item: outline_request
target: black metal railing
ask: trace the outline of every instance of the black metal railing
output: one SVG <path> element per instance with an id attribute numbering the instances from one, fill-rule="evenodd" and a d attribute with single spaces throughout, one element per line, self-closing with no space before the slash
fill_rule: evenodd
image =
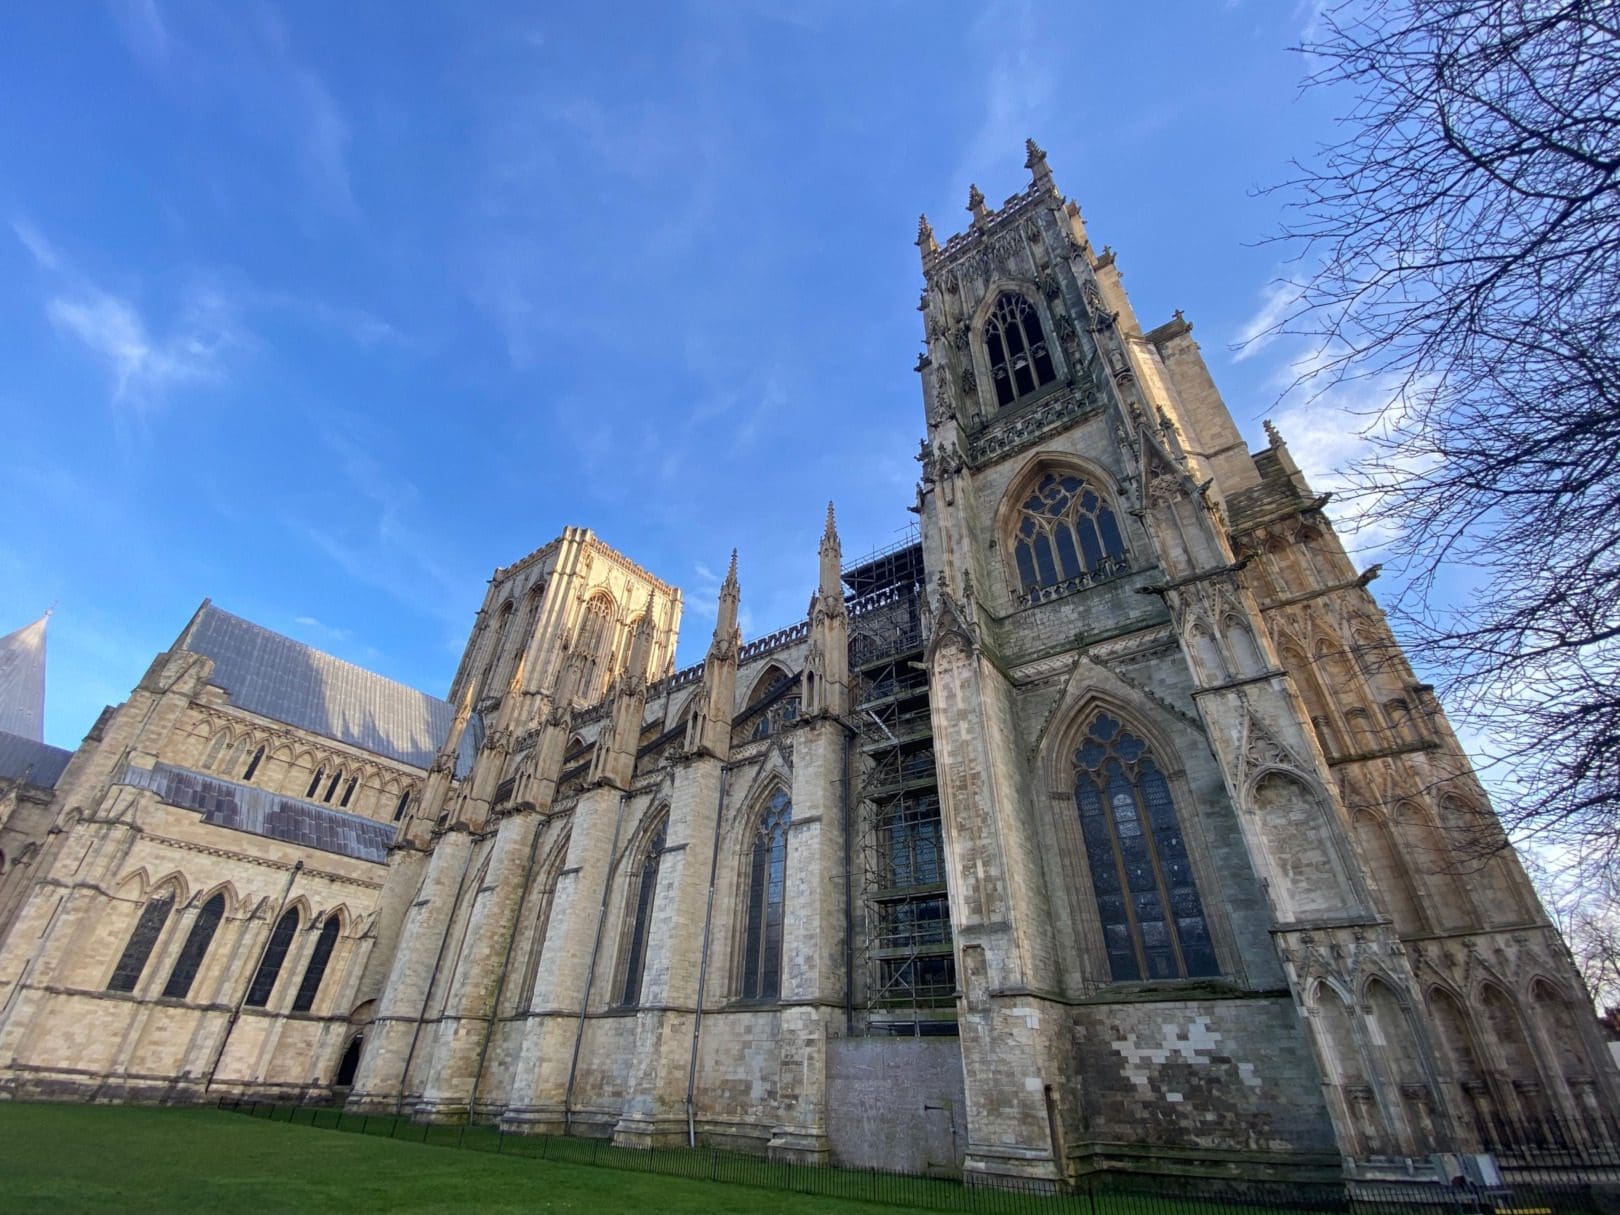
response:
<path id="1" fill-rule="evenodd" d="M 1100 1168 L 1057 1193 L 1049 1182 L 1002 1177 L 976 1185 L 951 1177 L 773 1161 L 757 1155 L 708 1147 L 639 1149 L 615 1146 L 609 1139 L 508 1133 L 495 1124 L 433 1124 L 402 1115 L 350 1113 L 338 1106 L 224 1098 L 218 1107 L 269 1120 L 363 1135 L 575 1165 L 585 1165 L 929 1210 L 994 1215 L 1229 1215 L 1258 1211 L 1349 1212 L 1363 1215 L 1597 1215 L 1620 1210 L 1620 1157 L 1607 1145 L 1525 1153 L 1508 1170 L 1461 1168 L 1451 1184 L 1393 1180 L 1266 1180 L 1225 1176 L 1124 1173 Z"/>

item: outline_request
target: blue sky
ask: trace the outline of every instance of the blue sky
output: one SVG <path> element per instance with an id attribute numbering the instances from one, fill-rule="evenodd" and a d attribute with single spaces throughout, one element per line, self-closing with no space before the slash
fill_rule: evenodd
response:
<path id="1" fill-rule="evenodd" d="M 1272 408 L 1294 352 L 1279 343 L 1237 354 L 1232 345 L 1266 312 L 1280 251 L 1258 243 L 1276 227 L 1278 200 L 1256 194 L 1330 134 L 1330 97 L 1300 97 L 1298 42 L 1312 6 L 1247 0 L 1148 4 L 551 4 L 85 2 L 13 6 L 0 47 L 0 417 L 9 508 L 0 536 L 0 633 L 53 605 L 46 739 L 69 748 L 173 639 L 202 599 L 423 689 L 444 694 L 489 573 L 577 523 L 687 591 L 682 664 L 702 656 L 728 551 L 740 548 L 745 634 L 788 624 L 805 610 L 826 499 L 837 501 L 847 556 L 894 541 L 908 521 L 921 423 L 916 216 L 926 210 L 941 238 L 963 227 L 970 181 L 996 201 L 1024 187 L 1023 138 L 1043 144 L 1061 188 L 1083 205 L 1094 240 L 1114 246 L 1145 325 L 1184 309 L 1241 427 L 1258 444 L 1262 417 L 1277 416 L 1302 462 L 1319 473 L 1344 454 L 1344 427 L 1327 406 Z"/>

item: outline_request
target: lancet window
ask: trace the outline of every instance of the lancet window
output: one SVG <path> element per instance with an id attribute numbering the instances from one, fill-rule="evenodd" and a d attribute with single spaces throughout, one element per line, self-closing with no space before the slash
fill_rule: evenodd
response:
<path id="1" fill-rule="evenodd" d="M 780 994 L 788 828 L 792 817 L 792 805 L 787 793 L 779 788 L 765 805 L 755 832 L 750 860 L 741 994 L 746 999 L 776 999 Z"/>
<path id="2" fill-rule="evenodd" d="M 1113 507 L 1094 487 L 1074 473 L 1050 472 L 1043 474 L 1021 506 L 1013 524 L 1012 546 L 1023 603 L 1038 603 L 1125 571 L 1128 566 L 1122 534 Z"/>
<path id="3" fill-rule="evenodd" d="M 264 1007 L 269 1001 L 287 953 L 298 928 L 299 916 L 295 907 L 284 913 L 275 926 L 253 979 L 245 1002 L 248 1007 Z"/>
<path id="4" fill-rule="evenodd" d="M 575 635 L 575 650 L 584 657 L 584 666 L 581 673 L 579 698 L 587 703 L 595 699 L 599 674 L 604 664 L 603 660 L 611 643 L 610 626 L 614 613 L 614 602 L 607 594 L 597 594 L 588 601 Z"/>
<path id="5" fill-rule="evenodd" d="M 165 998 L 185 999 L 188 994 L 225 911 L 225 899 L 223 893 L 216 893 L 199 910 L 163 991 Z"/>
<path id="6" fill-rule="evenodd" d="M 1145 743 L 1106 713 L 1098 713 L 1074 757 L 1074 796 L 1112 977 L 1114 981 L 1152 980 L 1215 975 L 1219 973 L 1208 925 L 1168 782 Z"/>
<path id="7" fill-rule="evenodd" d="M 1055 371 L 1037 310 L 1026 297 L 1014 292 L 1004 292 L 999 296 L 986 324 L 984 332 L 985 345 L 999 406 L 1006 407 L 1055 379 Z"/>
<path id="8" fill-rule="evenodd" d="M 107 985 L 107 990 L 117 992 L 133 992 L 173 907 L 174 897 L 172 890 L 168 890 L 145 905 Z"/>
<path id="9" fill-rule="evenodd" d="M 630 934 L 627 942 L 623 981 L 620 993 L 620 1003 L 629 1007 L 639 1003 L 648 943 L 655 904 L 659 870 L 667 836 L 668 819 L 665 814 L 651 832 L 631 887 L 635 900 Z"/>
<path id="10" fill-rule="evenodd" d="M 292 1007 L 293 1012 L 307 1012 L 312 1009 L 340 932 L 340 921 L 338 915 L 332 914 L 327 917 L 313 950 Z"/>

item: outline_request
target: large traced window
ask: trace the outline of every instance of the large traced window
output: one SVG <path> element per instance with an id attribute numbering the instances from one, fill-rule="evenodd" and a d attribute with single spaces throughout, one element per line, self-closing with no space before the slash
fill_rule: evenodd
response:
<path id="1" fill-rule="evenodd" d="M 605 664 L 604 660 L 612 641 L 610 625 L 615 614 L 614 602 L 610 596 L 599 592 L 587 602 L 575 636 L 574 649 L 583 656 L 584 662 L 580 677 L 579 698 L 587 704 L 595 700 L 599 676 Z"/>
<path id="2" fill-rule="evenodd" d="M 665 814 L 649 834 L 640 864 L 631 884 L 634 900 L 632 924 L 626 946 L 624 974 L 620 992 L 620 1003 L 629 1007 L 639 1003 L 648 943 L 655 904 L 659 870 L 666 842 L 668 821 Z"/>
<path id="3" fill-rule="evenodd" d="M 307 1012 L 312 1009 L 341 929 L 339 917 L 334 914 L 327 917 L 313 950 L 292 1007 L 293 1012 Z"/>
<path id="4" fill-rule="evenodd" d="M 294 908 L 285 912 L 275 925 L 248 992 L 245 1003 L 250 1007 L 264 1007 L 269 1001 L 289 948 L 297 931 L 299 920 L 298 910 Z"/>
<path id="5" fill-rule="evenodd" d="M 174 896 L 170 889 L 154 899 L 144 906 L 106 989 L 116 992 L 133 992 L 173 907 Z"/>
<path id="6" fill-rule="evenodd" d="M 165 998 L 185 999 L 188 994 L 225 911 L 225 898 L 223 893 L 216 893 L 199 910 L 163 991 Z"/>
<path id="7" fill-rule="evenodd" d="M 1023 600 L 1032 603 L 1073 590 L 1091 581 L 1125 571 L 1127 566 L 1124 542 L 1114 510 L 1107 500 L 1079 475 L 1063 472 L 1047 472 L 1038 479 L 1019 509 L 1013 525 L 1012 548 Z"/>
<path id="8" fill-rule="evenodd" d="M 1004 292 L 998 298 L 986 324 L 984 334 L 986 350 L 999 406 L 1007 406 L 1055 379 L 1055 371 L 1037 310 L 1028 299 L 1018 293 Z"/>
<path id="9" fill-rule="evenodd" d="M 749 867 L 741 992 L 745 999 L 776 999 L 780 994 L 788 828 L 792 817 L 792 804 L 786 792 L 778 789 L 765 805 L 754 834 Z"/>
<path id="10" fill-rule="evenodd" d="M 1206 919 L 1168 782 L 1144 742 L 1107 714 L 1099 712 L 1074 756 L 1074 795 L 1113 981 L 1212 976 L 1219 972 Z"/>

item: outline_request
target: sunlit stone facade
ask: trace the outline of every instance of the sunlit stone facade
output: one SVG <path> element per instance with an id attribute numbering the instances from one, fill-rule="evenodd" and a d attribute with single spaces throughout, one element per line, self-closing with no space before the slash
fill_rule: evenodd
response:
<path id="1" fill-rule="evenodd" d="M 0 1083 L 11 1096 L 181 1100 L 245 1092 L 644 1145 L 721 1144 L 790 1158 L 1060 1185 L 1094 1168 L 1446 1179 L 1457 1154 L 1523 1151 L 1560 1132 L 1609 1137 L 1617 1082 L 1578 979 L 1429 688 L 1417 680 L 1281 437 L 1248 450 L 1181 316 L 1144 331 L 1109 250 L 1099 250 L 1031 144 L 1029 187 L 992 211 L 975 189 L 969 228 L 942 245 L 921 225 L 924 438 L 916 542 L 846 563 L 830 508 L 807 619 L 743 644 L 735 560 L 703 663 L 673 670 L 681 593 L 579 528 L 494 574 L 446 702 L 389 684 L 206 607 L 124 703 L 96 725 L 0 880 Z"/>

